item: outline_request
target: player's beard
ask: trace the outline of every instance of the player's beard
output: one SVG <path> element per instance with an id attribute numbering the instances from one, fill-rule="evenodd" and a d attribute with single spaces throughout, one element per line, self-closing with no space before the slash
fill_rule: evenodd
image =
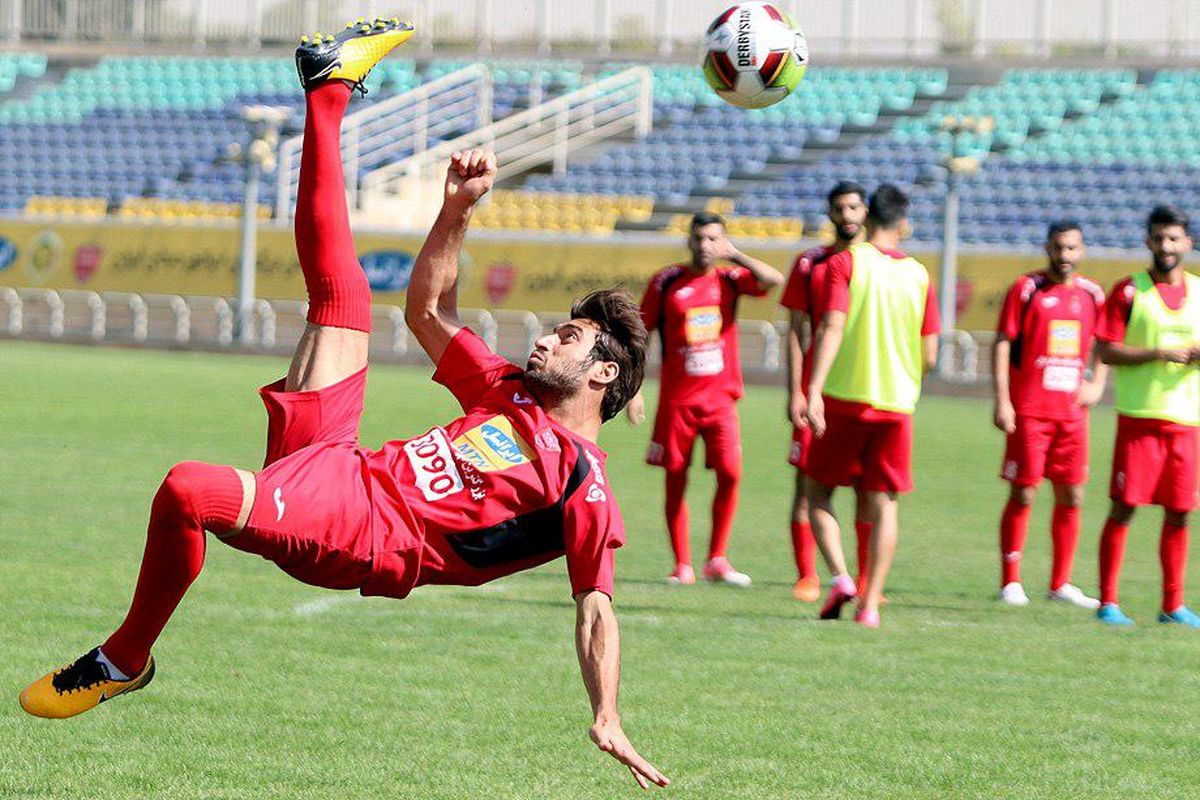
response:
<path id="1" fill-rule="evenodd" d="M 1179 266 L 1182 262 L 1182 257 L 1175 255 L 1167 258 L 1174 258 L 1173 262 L 1168 262 L 1157 256 L 1153 257 L 1154 266 L 1157 271 L 1164 274 L 1169 273 Z"/>
<path id="2" fill-rule="evenodd" d="M 842 243 L 850 243 L 858 233 L 862 226 L 855 226 L 853 232 L 848 232 L 847 226 L 839 226 L 835 226 L 835 236 L 838 241 Z"/>
<path id="3" fill-rule="evenodd" d="M 588 362 L 576 364 L 572 363 L 553 365 L 544 363 L 527 367 L 524 377 L 524 384 L 539 400 L 544 405 L 554 405 L 559 404 L 578 394 L 586 378 Z"/>

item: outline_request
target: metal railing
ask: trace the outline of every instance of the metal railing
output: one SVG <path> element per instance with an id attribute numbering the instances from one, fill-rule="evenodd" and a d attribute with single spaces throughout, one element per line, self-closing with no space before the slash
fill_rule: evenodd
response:
<path id="1" fill-rule="evenodd" d="M 349 115 L 343 120 L 341 144 L 347 189 L 354 205 L 358 205 L 359 176 L 363 169 L 425 152 L 433 144 L 466 130 L 486 127 L 492 123 L 493 74 L 485 65 L 476 64 L 456 71 Z M 297 135 L 286 140 L 280 145 L 275 204 L 276 219 L 284 223 L 293 216 L 298 185 L 303 135 Z"/>
<path id="2" fill-rule="evenodd" d="M 364 14 L 399 14 L 414 21 L 419 35 L 411 46 L 421 53 L 452 47 L 487 53 L 522 50 L 548 53 L 557 50 L 639 53 L 652 49 L 663 54 L 696 50 L 705 26 L 730 0 L 326 0 L 0 0 L 0 39 L 42 41 L 190 42 L 195 49 L 240 47 L 247 49 L 293 43 L 300 32 L 327 29 Z M 854 56 L 934 55 L 944 53 L 997 54 L 1015 56 L 1066 54 L 1179 56 L 1198 51 L 1196 21 L 1200 16 L 1198 0 L 943 0 L 841 0 L 816 3 L 799 0 L 778 0 L 778 4 L 795 16 L 807 34 L 814 53 Z"/>
<path id="3" fill-rule="evenodd" d="M 0 337 L 79 342 L 119 342 L 154 347 L 185 347 L 290 354 L 305 326 L 308 306 L 304 301 L 255 299 L 250 345 L 235 343 L 233 301 L 222 297 L 14 288 L 0 286 Z M 522 364 L 534 347 L 537 338 L 563 317 L 559 314 L 540 315 L 524 310 L 462 309 L 461 316 L 492 349 Z M 787 323 L 755 320 L 739 321 L 742 363 L 749 379 L 777 380 L 783 373 L 781 342 Z M 400 306 L 378 305 L 372 307 L 375 333 L 371 341 L 371 358 L 395 363 L 428 364 L 422 349 L 414 347 Z M 658 363 L 658 347 L 649 350 L 651 364 Z M 960 374 L 962 382 L 971 382 L 965 362 Z"/>
<path id="4" fill-rule="evenodd" d="M 457 150 L 481 147 L 495 150 L 505 177 L 509 178 L 540 165 L 552 164 L 555 173 L 565 172 L 571 151 L 604 139 L 631 133 L 640 138 L 648 134 L 652 128 L 653 76 L 647 67 L 634 67 L 451 140 L 440 143 L 412 156 L 369 173 L 363 179 L 361 205 L 365 209 L 378 200 L 401 195 L 422 196 L 421 188 L 428 182 L 438 179 L 450 154 Z"/>

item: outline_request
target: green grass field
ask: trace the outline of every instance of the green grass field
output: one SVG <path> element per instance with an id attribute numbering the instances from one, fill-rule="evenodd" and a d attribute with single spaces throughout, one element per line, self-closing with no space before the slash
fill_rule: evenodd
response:
<path id="1" fill-rule="evenodd" d="M 260 463 L 265 417 L 253 389 L 283 371 L 283 361 L 252 357 L 97 349 L 0 341 L 0 667 L 0 798 L 586 798 L 631 796 L 640 791 L 627 772 L 588 741 L 589 712 L 573 651 L 573 608 L 562 562 L 479 589 L 426 587 L 402 602 L 313 589 L 295 582 L 266 562 L 211 542 L 206 567 L 156 649 L 159 672 L 149 689 L 67 722 L 35 719 L 21 713 L 15 698 L 23 684 L 100 642 L 124 615 L 139 563 L 149 502 L 167 468 L 189 458 L 253 467 Z M 1123 584 L 1123 606 L 1140 624 L 1129 632 L 1103 629 L 1086 613 L 1040 600 L 1048 569 L 1048 502 L 1040 498 L 1024 564 L 1033 603 L 1027 610 L 996 605 L 996 523 L 1006 488 L 996 477 L 1001 441 L 983 401 L 929 398 L 917 414 L 916 492 L 903 503 L 901 541 L 881 630 L 815 621 L 815 608 L 794 603 L 787 519 L 792 481 L 781 391 L 756 387 L 743 404 L 747 473 L 730 557 L 756 580 L 749 591 L 702 585 L 672 590 L 662 582 L 671 562 L 661 515 L 661 476 L 640 464 L 649 430 L 611 422 L 602 440 L 630 533 L 618 560 L 617 608 L 623 630 L 623 717 L 634 744 L 674 780 L 668 795 L 691 798 L 1196 798 L 1199 792 L 1200 634 L 1156 625 L 1158 511 L 1146 510 L 1134 524 Z M 421 370 L 379 367 L 372 375 L 362 439 L 369 445 L 415 433 L 452 415 L 454 401 Z M 1113 419 L 1107 408 L 1095 415 L 1092 495 L 1086 507 L 1076 582 L 1093 591 Z M 710 479 L 693 484 L 694 547 L 705 549 Z"/>

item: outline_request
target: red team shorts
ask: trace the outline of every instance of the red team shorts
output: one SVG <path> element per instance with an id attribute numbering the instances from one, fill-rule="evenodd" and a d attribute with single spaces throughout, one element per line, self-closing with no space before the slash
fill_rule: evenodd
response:
<path id="1" fill-rule="evenodd" d="M 364 462 L 358 450 L 359 423 L 363 407 L 367 372 L 365 368 L 329 387 L 315 391 L 283 392 L 283 379 L 259 390 L 268 414 L 267 452 L 264 469 L 255 476 L 256 494 L 247 525 L 241 533 L 223 540 L 231 546 L 264 557 L 293 577 L 308 584 L 333 589 L 360 589 L 370 576 L 373 550 L 371 505 L 363 478 Z"/>
<path id="2" fill-rule="evenodd" d="M 1018 414 L 1016 418 L 1015 431 L 1007 436 L 1006 446 L 1001 477 L 1018 486 L 1037 486 L 1044 477 L 1056 485 L 1076 486 L 1086 483 L 1088 476 L 1088 419 L 1086 415 L 1076 420 L 1049 420 Z"/>
<path id="3" fill-rule="evenodd" d="M 1191 511 L 1197 506 L 1198 448 L 1200 428 L 1154 420 L 1118 416 L 1110 491 L 1110 498 L 1127 506 L 1158 505 L 1170 511 L 1181 512 Z"/>
<path id="4" fill-rule="evenodd" d="M 827 412 L 826 421 L 827 427 L 823 437 L 813 439 L 807 466 L 809 477 L 825 486 L 858 486 L 861 490 L 895 493 L 910 492 L 913 488 L 911 461 L 913 428 L 910 414 L 882 420 L 863 419 L 856 416 Z"/>
<path id="5" fill-rule="evenodd" d="M 698 436 L 704 440 L 707 467 L 721 472 L 740 474 L 742 458 L 739 416 L 733 402 L 710 409 L 696 407 L 660 404 L 656 417 L 653 435 L 647 452 L 646 463 L 663 467 L 669 471 L 679 471 L 690 466 L 695 442 Z"/>
<path id="6" fill-rule="evenodd" d="M 808 469 L 809 453 L 812 447 L 813 437 L 811 429 L 807 426 L 800 428 L 793 425 L 793 430 L 788 459 L 788 463 L 796 468 L 800 473 L 807 473 Z"/>

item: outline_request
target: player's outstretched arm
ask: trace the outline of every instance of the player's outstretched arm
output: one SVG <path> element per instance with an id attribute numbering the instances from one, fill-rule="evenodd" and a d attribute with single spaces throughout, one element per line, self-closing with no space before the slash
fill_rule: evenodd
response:
<path id="1" fill-rule="evenodd" d="M 583 679 L 593 708 L 594 722 L 589 731 L 590 737 L 602 751 L 606 752 L 626 766 L 643 789 L 653 784 L 664 787 L 671 783 L 661 772 L 637 753 L 622 730 L 617 705 L 619 674 L 619 629 L 609 596 L 599 591 L 589 591 L 577 595 L 576 646 Z"/>
<path id="2" fill-rule="evenodd" d="M 410 329 L 433 362 L 438 363 L 447 346 L 462 327 L 458 317 L 457 300 L 458 259 L 473 210 L 479 199 L 491 189 L 497 174 L 496 157 L 491 151 L 476 150 L 453 153 L 446 177 L 442 208 L 415 262 L 406 297 L 405 319 Z"/>
<path id="3" fill-rule="evenodd" d="M 1097 352 L 1103 362 L 1113 366 L 1129 366 L 1158 361 L 1163 361 L 1171 363 L 1188 364 L 1192 357 L 1192 351 L 1188 348 L 1142 348 L 1130 346 L 1123 343 L 1100 340 L 1097 343 Z"/>

